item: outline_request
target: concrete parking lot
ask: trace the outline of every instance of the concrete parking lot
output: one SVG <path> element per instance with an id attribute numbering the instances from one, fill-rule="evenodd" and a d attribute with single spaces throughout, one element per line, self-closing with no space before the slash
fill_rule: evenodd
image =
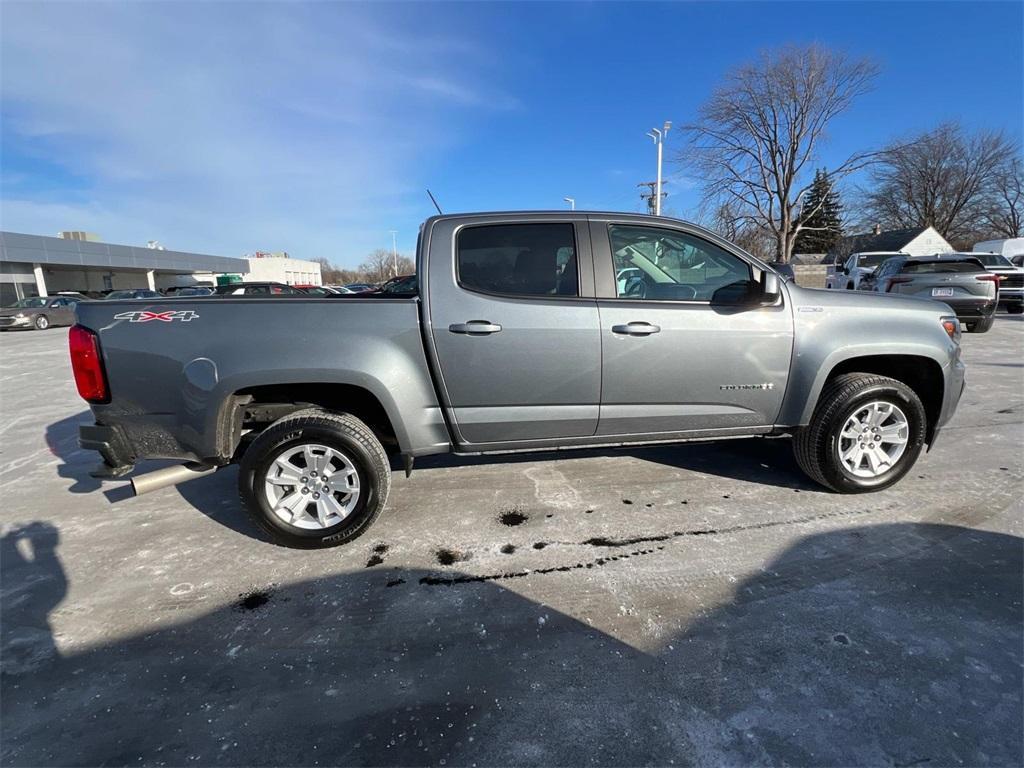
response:
<path id="1" fill-rule="evenodd" d="M 88 476 L 98 457 L 77 447 L 77 426 L 90 416 L 75 392 L 66 353 L 66 330 L 0 334 L 2 537 L 2 762 L 7 765 L 127 764 L 452 765 L 651 764 L 1020 765 L 1022 761 L 1022 537 L 1024 533 L 1024 321 L 1001 314 L 990 334 L 963 337 L 969 385 L 954 422 L 902 483 L 880 494 L 841 497 L 812 485 L 796 468 L 786 439 L 598 452 L 421 461 L 410 480 L 396 471 L 389 510 L 367 536 L 344 548 L 313 552 L 285 550 L 262 540 L 235 498 L 235 468 L 141 498 L 128 498 L 122 483 L 99 483 Z"/>

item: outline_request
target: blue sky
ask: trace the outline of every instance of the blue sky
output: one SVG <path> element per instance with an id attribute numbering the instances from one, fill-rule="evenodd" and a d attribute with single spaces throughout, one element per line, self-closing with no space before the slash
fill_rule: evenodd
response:
<path id="1" fill-rule="evenodd" d="M 390 247 L 390 229 L 398 230 L 400 250 L 413 250 L 418 224 L 433 210 L 423 190 L 429 186 L 447 211 L 560 208 L 566 195 L 586 209 L 642 210 L 636 183 L 654 178 L 654 149 L 644 132 L 666 120 L 685 124 L 728 69 L 751 59 L 762 48 L 815 41 L 875 60 L 882 69 L 875 89 L 833 125 L 821 163 L 834 164 L 850 153 L 954 119 L 970 127 L 1001 128 L 1020 142 L 1024 120 L 1024 3 L 565 3 L 561 4 L 101 3 L 2 3 L 2 177 L 0 227 L 48 235 L 65 228 L 96 231 L 108 242 L 143 244 L 153 238 L 172 248 L 228 255 L 271 249 L 354 267 L 374 247 Z M 669 164 L 666 211 L 691 217 L 699 203 L 696 183 Z M 679 150 L 678 134 L 669 133 L 667 155 Z"/>

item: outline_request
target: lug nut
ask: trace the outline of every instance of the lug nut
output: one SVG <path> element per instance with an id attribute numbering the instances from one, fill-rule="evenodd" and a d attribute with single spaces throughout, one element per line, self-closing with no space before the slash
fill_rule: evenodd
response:
<path id="1" fill-rule="evenodd" d="M 309 489 L 305 487 L 304 487 L 301 489 L 301 493 L 305 494 L 309 492 Z"/>
<path id="2" fill-rule="evenodd" d="M 301 482 L 305 484 L 306 483 L 308 482 L 308 478 L 306 476 L 302 476 L 304 477 L 301 477 Z"/>
<path id="3" fill-rule="evenodd" d="M 313 499 L 316 500 L 317 500 L 320 498 L 320 494 L 318 493 L 314 493 L 313 495 Z"/>

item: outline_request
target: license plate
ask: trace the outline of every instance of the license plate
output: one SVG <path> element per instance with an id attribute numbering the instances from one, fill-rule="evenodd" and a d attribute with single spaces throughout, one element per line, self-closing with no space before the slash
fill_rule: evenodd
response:
<path id="1" fill-rule="evenodd" d="M 953 296 L 954 292 L 953 288 L 933 288 L 931 295 L 934 297 L 949 297 Z"/>

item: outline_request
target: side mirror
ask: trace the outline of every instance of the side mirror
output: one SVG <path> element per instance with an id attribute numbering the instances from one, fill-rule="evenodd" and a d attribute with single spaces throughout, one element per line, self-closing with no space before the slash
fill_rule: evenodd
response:
<path id="1" fill-rule="evenodd" d="M 842 274 L 847 275 L 849 275 L 849 268 L 845 266 L 842 269 Z"/>
<path id="2" fill-rule="evenodd" d="M 761 279 L 761 302 L 765 304 L 772 304 L 779 298 L 780 292 L 780 279 L 777 274 L 766 269 L 762 274 Z"/>

